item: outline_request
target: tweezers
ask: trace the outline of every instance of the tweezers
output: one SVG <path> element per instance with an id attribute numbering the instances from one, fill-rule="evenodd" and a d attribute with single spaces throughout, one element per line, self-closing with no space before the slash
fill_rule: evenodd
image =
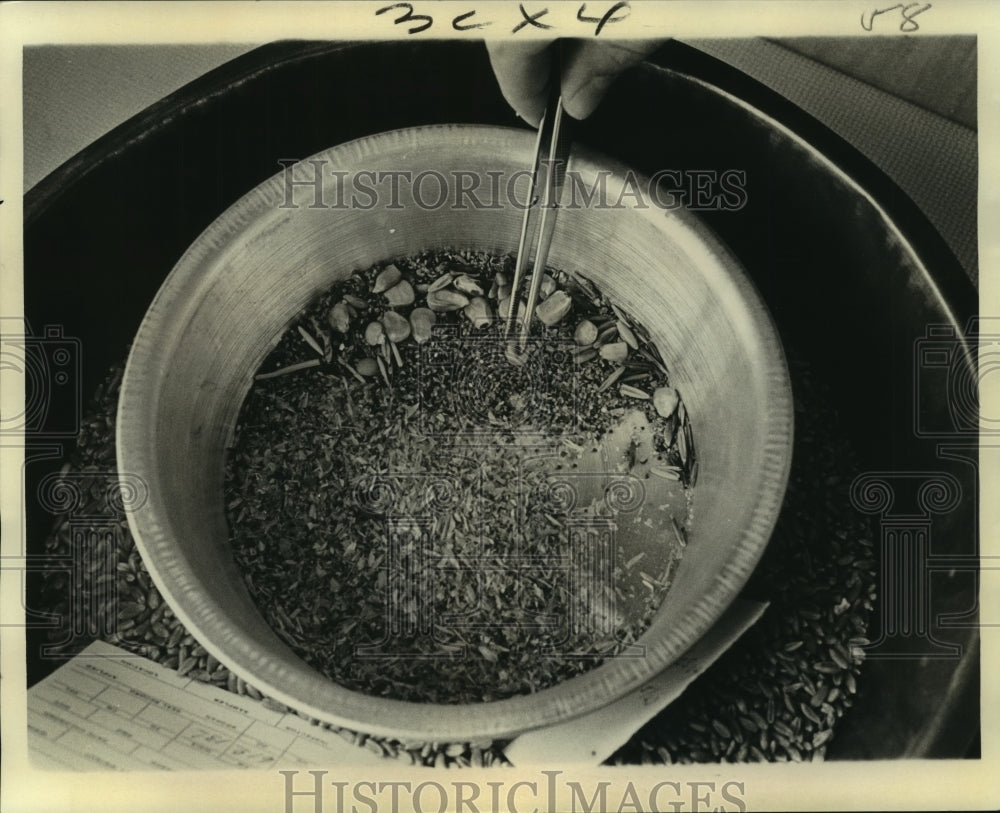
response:
<path id="1" fill-rule="evenodd" d="M 529 204 L 525 207 L 517 251 L 505 335 L 508 340 L 507 358 L 514 363 L 523 363 L 531 321 L 534 314 L 545 269 L 570 150 L 569 125 L 572 120 L 564 114 L 561 97 L 556 79 L 538 130 L 528 196 Z M 522 320 L 517 319 L 526 267 L 533 253 L 534 259 L 529 292 Z M 519 336 L 515 339 L 510 336 L 515 324 L 519 325 Z"/>

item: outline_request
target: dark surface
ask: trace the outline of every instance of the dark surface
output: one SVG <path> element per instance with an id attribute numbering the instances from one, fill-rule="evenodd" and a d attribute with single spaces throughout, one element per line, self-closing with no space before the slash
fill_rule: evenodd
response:
<path id="1" fill-rule="evenodd" d="M 837 408 L 866 471 L 918 475 L 945 471 L 958 481 L 964 498 L 951 510 L 930 510 L 927 522 L 932 563 L 943 568 L 930 577 L 929 636 L 961 647 L 962 657 L 873 658 L 865 669 L 863 697 L 841 725 L 828 756 L 844 758 L 911 756 L 964 756 L 978 729 L 978 637 L 973 626 L 977 582 L 971 568 L 978 550 L 976 436 L 954 428 L 945 381 L 962 375 L 961 353 L 956 367 L 930 369 L 915 363 L 917 345 L 932 324 L 963 325 L 977 310 L 977 297 L 965 274 L 912 202 L 851 147 L 786 101 L 736 71 L 678 44 L 660 51 L 655 62 L 709 81 L 774 117 L 813 145 L 810 150 L 712 88 L 650 63 L 628 74 L 596 115 L 579 127 L 578 140 L 649 174 L 661 169 L 745 170 L 747 203 L 740 211 L 704 212 L 704 218 L 742 261 L 768 303 L 783 340 L 812 363 L 836 394 Z M 111 363 L 121 358 L 153 294 L 182 252 L 213 219 L 250 188 L 278 171 L 281 158 L 303 158 L 336 143 L 393 128 L 445 121 L 518 125 L 497 90 L 483 48 L 468 43 L 410 43 L 348 45 L 283 43 L 261 48 L 203 77 L 105 136 L 36 186 L 25 199 L 25 313 L 35 333 L 52 324 L 81 341 L 80 393 L 91 394 Z M 53 518 L 32 498 L 42 477 L 61 464 L 57 458 L 27 464 L 28 553 L 39 550 Z M 865 187 L 892 218 L 927 270 L 889 230 L 873 206 L 816 157 L 823 154 Z M 72 398 L 52 401 L 47 427 L 72 426 Z M 29 684 L 52 667 L 38 660 L 39 634 L 29 633 Z M 912 634 L 903 642 L 925 654 L 942 655 L 941 644 Z M 914 405 L 919 403 L 923 422 L 940 430 L 927 438 L 914 433 Z M 894 511 L 920 516 L 920 506 L 905 504 L 902 485 Z M 41 432 L 29 440 L 29 462 L 47 440 Z M 872 649 L 872 656 L 891 652 L 891 641 Z M 943 343 L 953 351 L 961 347 L 960 335 Z M 944 443 L 958 450 L 947 458 L 938 447 Z"/>

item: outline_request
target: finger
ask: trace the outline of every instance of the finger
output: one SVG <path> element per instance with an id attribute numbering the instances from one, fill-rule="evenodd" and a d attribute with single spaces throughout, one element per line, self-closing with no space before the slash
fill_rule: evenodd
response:
<path id="1" fill-rule="evenodd" d="M 551 41 L 527 40 L 521 42 L 499 41 L 487 41 L 487 48 L 493 69 L 504 97 L 517 114 L 533 126 L 538 126 L 544 112 L 551 75 Z"/>
<path id="2" fill-rule="evenodd" d="M 598 41 L 587 40 L 564 52 L 561 90 L 564 109 L 572 118 L 585 119 L 596 109 L 619 74 L 641 61 L 655 50 L 663 41 L 659 40 Z"/>

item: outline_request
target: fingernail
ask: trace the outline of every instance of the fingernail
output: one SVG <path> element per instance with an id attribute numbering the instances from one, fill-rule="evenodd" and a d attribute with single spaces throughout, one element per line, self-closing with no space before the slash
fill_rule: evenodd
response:
<path id="1" fill-rule="evenodd" d="M 594 111 L 600 103 L 603 98 L 603 93 L 599 94 L 581 94 L 570 100 L 564 102 L 564 109 L 566 113 L 576 120 L 582 120 L 588 118 Z"/>

